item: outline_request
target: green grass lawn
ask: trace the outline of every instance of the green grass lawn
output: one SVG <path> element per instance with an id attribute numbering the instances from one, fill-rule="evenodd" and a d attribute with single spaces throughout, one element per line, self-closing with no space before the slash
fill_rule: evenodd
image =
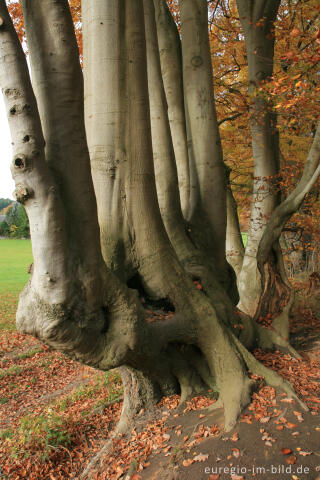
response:
<path id="1" fill-rule="evenodd" d="M 15 330 L 15 315 L 17 306 L 18 296 L 30 277 L 27 272 L 28 266 L 33 262 L 31 244 L 30 240 L 25 240 L 11 239 L 9 240 L 0 240 L 0 332 Z"/>
<path id="2" fill-rule="evenodd" d="M 242 242 L 243 240 L 244 247 L 246 247 L 248 235 L 248 233 L 241 233 L 242 237 Z"/>
<path id="3" fill-rule="evenodd" d="M 8 293 L 9 292 L 15 294 L 22 290 L 30 276 L 27 272 L 28 266 L 33 262 L 31 246 L 30 240 L 6 239 L 7 240 L 0 240 L 0 294 Z"/>

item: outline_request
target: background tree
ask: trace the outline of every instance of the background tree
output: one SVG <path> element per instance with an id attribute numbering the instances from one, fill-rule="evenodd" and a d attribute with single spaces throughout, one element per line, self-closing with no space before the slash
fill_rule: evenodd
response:
<path id="1" fill-rule="evenodd" d="M 7 199 L 1 198 L 0 201 L 0 211 L 1 211 L 7 207 L 12 203 L 12 200 L 11 199 Z"/>
<path id="2" fill-rule="evenodd" d="M 2 202 L 8 206 L 2 210 L 5 214 L 5 218 L 1 225 L 0 229 L 1 235 L 6 236 L 10 236 L 13 238 L 27 238 L 30 236 L 29 231 L 29 223 L 27 215 L 25 210 L 23 206 L 17 202 L 12 202 L 12 200 L 7 200 L 11 203 L 7 204 L 7 201 Z"/>

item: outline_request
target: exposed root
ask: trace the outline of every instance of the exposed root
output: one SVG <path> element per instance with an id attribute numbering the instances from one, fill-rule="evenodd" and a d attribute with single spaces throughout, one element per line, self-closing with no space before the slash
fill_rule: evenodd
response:
<path id="1" fill-rule="evenodd" d="M 235 344 L 238 354 L 238 369 L 234 363 L 234 372 L 220 371 L 217 376 L 217 380 L 219 380 L 219 398 L 213 405 L 208 408 L 209 412 L 221 408 L 224 410 L 225 424 L 224 429 L 227 433 L 234 427 L 243 409 L 250 403 L 252 392 L 256 383 L 247 376 L 246 368 L 255 374 L 264 378 L 267 384 L 283 391 L 298 403 L 300 407 L 307 411 L 308 409 L 295 393 L 290 383 L 283 379 L 275 372 L 269 369 L 262 364 L 246 349 L 235 335 L 231 334 L 231 338 Z"/>
<path id="2" fill-rule="evenodd" d="M 292 289 L 289 301 L 282 311 L 272 322 L 272 326 L 269 328 L 264 328 L 260 326 L 257 327 L 258 341 L 258 346 L 264 350 L 273 350 L 276 348 L 282 348 L 286 350 L 295 358 L 301 359 L 300 354 L 290 345 L 289 340 L 289 317 L 292 307 L 294 300 L 294 292 Z"/>
<path id="3" fill-rule="evenodd" d="M 195 351 L 189 353 L 192 354 L 191 360 L 193 365 L 197 372 L 200 377 L 207 386 L 213 389 L 217 388 L 216 387 L 216 382 L 214 377 L 211 373 L 207 363 L 204 357 L 200 354 Z M 189 358 L 189 354 L 188 352 L 188 356 Z"/>
<path id="4" fill-rule="evenodd" d="M 181 392 L 179 404 L 179 407 L 183 406 L 187 399 L 192 394 L 193 390 L 190 384 L 186 381 L 183 380 L 185 379 L 179 379 L 180 384 L 181 388 Z"/>
<path id="5" fill-rule="evenodd" d="M 189 397 L 194 393 L 199 393 L 205 390 L 206 387 L 213 387 L 213 378 L 211 377 L 209 369 L 204 357 L 194 346 L 184 346 L 180 349 L 179 345 L 174 346 L 172 345 L 166 351 L 170 359 L 170 370 L 176 378 L 180 386 L 180 400 L 179 405 L 182 406 Z"/>
<path id="6" fill-rule="evenodd" d="M 121 417 L 114 432 L 112 432 L 111 436 L 106 441 L 102 447 L 94 457 L 90 461 L 85 469 L 80 476 L 80 480 L 91 479 L 92 477 L 91 473 L 94 468 L 97 467 L 102 458 L 110 453 L 113 447 L 113 442 L 119 435 L 126 434 L 130 431 L 133 425 L 134 415 L 130 418 L 127 414 L 123 408 L 122 412 Z"/>
<path id="7" fill-rule="evenodd" d="M 86 468 L 82 473 L 79 478 L 81 479 L 79 480 L 84 480 L 92 477 L 90 476 L 92 471 L 97 465 L 104 455 L 107 455 L 111 450 L 113 445 L 113 441 L 117 436 L 120 433 L 117 428 L 116 430 L 106 442 L 96 455 L 92 458 Z"/>
<path id="8" fill-rule="evenodd" d="M 219 338 L 218 343 L 208 347 L 205 343 L 202 348 L 205 354 L 212 374 L 214 373 L 219 391 L 219 395 L 218 400 L 212 409 L 223 407 L 224 411 L 225 422 L 224 427 L 225 431 L 229 431 L 234 427 L 241 412 L 247 405 L 250 400 L 250 392 L 251 386 L 247 377 L 246 366 L 241 354 L 235 346 L 233 341 L 234 335 L 227 332 L 217 323 L 215 324 L 211 321 L 204 330 L 208 338 L 210 333 L 213 338 Z"/>
<path id="9" fill-rule="evenodd" d="M 207 408 L 208 411 L 215 411 L 215 410 L 223 408 L 223 402 L 221 397 L 219 397 L 216 402 L 208 407 Z"/>
<path id="10" fill-rule="evenodd" d="M 87 478 L 92 478 L 91 474 L 92 470 L 96 467 L 100 460 L 111 451 L 114 439 L 121 434 L 127 434 L 130 432 L 137 414 L 142 410 L 146 409 L 150 409 L 161 399 L 161 393 L 150 379 L 141 372 L 129 367 L 120 367 L 118 370 L 122 379 L 124 391 L 124 400 L 120 419 L 115 430 L 96 455 L 92 459 L 81 475 L 80 480 Z"/>
<path id="11" fill-rule="evenodd" d="M 233 338 L 238 348 L 241 353 L 246 364 L 249 370 L 255 374 L 263 377 L 268 385 L 280 389 L 286 393 L 288 397 L 293 399 L 306 411 L 308 411 L 308 408 L 301 400 L 296 394 L 293 389 L 289 382 L 280 377 L 277 373 L 269 369 L 259 362 L 239 341 L 234 335 Z"/>
<path id="12" fill-rule="evenodd" d="M 207 408 L 208 411 L 214 411 L 218 409 L 224 409 L 225 422 L 224 429 L 227 432 L 231 430 L 235 425 L 239 416 L 244 408 L 250 403 L 252 390 L 254 382 L 248 378 L 242 379 L 240 378 L 236 385 L 232 382 L 232 394 L 229 389 L 228 391 L 221 391 L 218 399 L 215 403 Z"/>

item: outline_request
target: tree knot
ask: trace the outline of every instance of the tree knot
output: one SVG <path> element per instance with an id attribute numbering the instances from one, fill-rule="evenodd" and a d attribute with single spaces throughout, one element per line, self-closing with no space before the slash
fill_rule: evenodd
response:
<path id="1" fill-rule="evenodd" d="M 20 184 L 18 184 L 14 192 L 14 196 L 17 201 L 22 204 L 24 204 L 28 199 L 32 197 L 34 193 L 32 189 L 28 189 L 28 188 Z"/>

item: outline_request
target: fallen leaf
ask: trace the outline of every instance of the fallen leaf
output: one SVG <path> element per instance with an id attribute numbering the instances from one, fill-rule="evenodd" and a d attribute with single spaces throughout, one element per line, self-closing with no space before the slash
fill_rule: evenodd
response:
<path id="1" fill-rule="evenodd" d="M 240 450 L 237 448 L 232 448 L 233 455 L 235 458 L 239 458 L 240 454 Z"/>
<path id="2" fill-rule="evenodd" d="M 198 455 L 194 457 L 194 461 L 201 462 L 203 462 L 207 460 L 209 456 L 208 454 L 203 454 L 202 453 L 198 454 Z"/>
<path id="3" fill-rule="evenodd" d="M 286 458 L 286 463 L 290 465 L 292 465 L 296 463 L 297 459 L 294 455 L 290 456 Z"/>
<path id="4" fill-rule="evenodd" d="M 289 422 L 286 424 L 286 428 L 291 429 L 296 427 L 298 425 Z"/>
<path id="5" fill-rule="evenodd" d="M 239 440 L 239 435 L 236 433 L 234 433 L 230 438 L 231 441 L 235 442 Z"/>
<path id="6" fill-rule="evenodd" d="M 260 423 L 266 423 L 270 421 L 270 417 L 264 417 L 259 419 Z"/>
<path id="7" fill-rule="evenodd" d="M 311 401 L 315 403 L 320 403 L 320 399 L 319 399 L 315 397 L 309 397 L 305 399 Z"/>
<path id="8" fill-rule="evenodd" d="M 300 34 L 300 32 L 298 28 L 296 27 L 295 27 L 291 30 L 290 35 L 292 37 L 298 37 Z"/>
<path id="9" fill-rule="evenodd" d="M 219 480 L 220 476 L 219 474 L 211 474 L 210 476 L 209 474 L 208 480 Z"/>
<path id="10" fill-rule="evenodd" d="M 282 454 L 284 455 L 288 455 L 293 452 L 292 451 L 292 450 L 288 448 L 282 448 L 281 451 Z"/>
<path id="11" fill-rule="evenodd" d="M 312 454 L 312 452 L 310 452 L 300 451 L 299 454 L 303 456 L 308 456 Z"/>
<path id="12" fill-rule="evenodd" d="M 194 459 L 185 459 L 186 460 L 183 460 L 182 464 L 184 465 L 182 466 L 188 467 L 192 464 L 194 463 Z"/>

